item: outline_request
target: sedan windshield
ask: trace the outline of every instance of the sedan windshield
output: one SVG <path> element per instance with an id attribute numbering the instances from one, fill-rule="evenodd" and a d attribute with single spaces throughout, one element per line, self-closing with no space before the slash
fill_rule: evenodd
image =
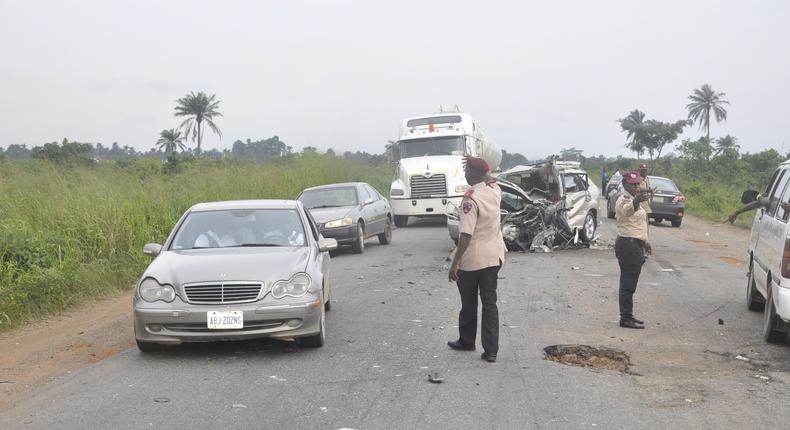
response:
<path id="1" fill-rule="evenodd" d="M 400 141 L 400 154 L 401 158 L 405 158 L 418 157 L 432 155 L 464 155 L 464 136 L 447 136 L 445 137 L 427 138 L 406 140 Z"/>
<path id="2" fill-rule="evenodd" d="M 358 205 L 358 200 L 355 187 L 341 187 L 337 188 L 326 188 L 304 191 L 298 198 L 307 209 L 331 207 L 354 206 Z"/>
<path id="3" fill-rule="evenodd" d="M 664 178 L 654 177 L 649 177 L 650 186 L 654 188 L 658 191 L 671 192 L 677 192 L 678 188 L 677 187 L 672 180 Z"/>
<path id="4" fill-rule="evenodd" d="M 253 210 L 223 210 L 191 212 L 184 221 L 176 234 L 170 249 L 177 250 L 204 248 L 249 247 L 305 246 L 305 235 L 300 216 L 296 210 L 288 209 L 255 209 Z"/>

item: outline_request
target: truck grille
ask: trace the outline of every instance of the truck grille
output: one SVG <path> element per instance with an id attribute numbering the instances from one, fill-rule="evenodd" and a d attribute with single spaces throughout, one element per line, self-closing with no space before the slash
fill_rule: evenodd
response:
<path id="1" fill-rule="evenodd" d="M 217 303 L 215 304 L 230 303 L 236 303 L 251 302 L 257 300 L 262 288 L 262 283 L 252 283 L 242 282 L 232 283 L 210 283 L 185 285 L 184 289 L 188 302 L 193 303 L 204 304 Z"/>
<path id="2" fill-rule="evenodd" d="M 412 197 L 446 196 L 447 194 L 446 183 L 444 174 L 436 174 L 429 177 L 426 177 L 422 175 L 415 175 L 410 177 L 410 184 Z"/>

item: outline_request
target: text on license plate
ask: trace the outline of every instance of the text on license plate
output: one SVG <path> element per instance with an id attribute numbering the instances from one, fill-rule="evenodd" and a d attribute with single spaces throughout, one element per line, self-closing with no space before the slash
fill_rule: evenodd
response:
<path id="1" fill-rule="evenodd" d="M 243 328 L 243 311 L 209 311 L 207 314 L 207 323 L 208 329 L 234 329 Z"/>

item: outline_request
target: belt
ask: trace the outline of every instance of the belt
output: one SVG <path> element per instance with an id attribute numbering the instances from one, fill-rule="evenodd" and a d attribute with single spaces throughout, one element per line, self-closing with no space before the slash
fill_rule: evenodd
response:
<path id="1" fill-rule="evenodd" d="M 616 240 L 621 240 L 634 242 L 642 246 L 644 246 L 644 241 L 640 239 L 631 237 L 628 237 L 618 236 Z"/>

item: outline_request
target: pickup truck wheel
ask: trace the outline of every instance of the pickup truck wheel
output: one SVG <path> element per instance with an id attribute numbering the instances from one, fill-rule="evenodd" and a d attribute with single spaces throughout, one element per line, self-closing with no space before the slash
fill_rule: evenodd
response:
<path id="1" fill-rule="evenodd" d="M 395 215 L 394 218 L 394 222 L 396 227 L 402 228 L 407 226 L 408 222 L 408 216 L 399 215 Z"/>
<path id="2" fill-rule="evenodd" d="M 767 296 L 765 306 L 764 320 L 763 335 L 765 340 L 770 343 L 776 343 L 784 341 L 787 335 L 785 331 L 781 330 L 783 324 L 779 319 L 776 313 L 773 300 L 771 287 L 769 282 L 767 289 Z"/>
<path id="3" fill-rule="evenodd" d="M 392 221 L 388 216 L 386 223 L 385 229 L 383 233 L 379 234 L 378 237 L 379 243 L 383 245 L 387 245 L 391 243 L 392 239 Z"/>
<path id="4" fill-rule="evenodd" d="M 355 242 L 351 244 L 352 250 L 353 252 L 358 254 L 364 252 L 364 242 L 365 238 L 364 233 L 364 227 L 362 223 L 358 223 L 357 236 Z"/>
<path id="5" fill-rule="evenodd" d="M 682 218 L 674 218 L 676 219 L 672 219 L 671 222 L 672 227 L 680 227 L 682 222 Z"/>
<path id="6" fill-rule="evenodd" d="M 656 223 L 660 223 L 663 222 L 663 218 L 656 218 L 654 219 Z"/>
<path id="7" fill-rule="evenodd" d="M 748 310 L 753 311 L 763 311 L 765 308 L 765 300 L 759 292 L 757 291 L 754 279 L 752 267 L 751 266 L 748 274 L 747 285 L 747 306 Z"/>
<path id="8" fill-rule="evenodd" d="M 596 230 L 597 224 L 596 218 L 592 212 L 588 212 L 585 219 L 582 231 L 582 239 L 586 242 L 590 242 L 594 239 L 594 235 Z"/>

